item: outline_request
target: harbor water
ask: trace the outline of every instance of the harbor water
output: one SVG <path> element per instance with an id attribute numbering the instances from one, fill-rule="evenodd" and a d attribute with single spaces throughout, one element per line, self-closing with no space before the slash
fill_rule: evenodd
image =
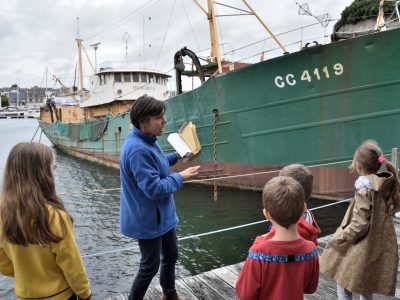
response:
<path id="1" fill-rule="evenodd" d="M 80 193 L 84 191 L 119 188 L 119 171 L 115 169 L 90 162 L 56 151 L 57 169 L 56 186 L 68 210 L 73 217 L 76 238 L 83 256 L 113 250 L 132 247 L 132 250 L 92 257 L 85 257 L 84 261 L 93 291 L 93 299 L 102 299 L 118 294 L 128 292 L 139 265 L 140 254 L 137 242 L 120 234 L 119 227 L 119 191 Z M 175 194 L 176 207 L 180 222 L 177 228 L 179 238 L 263 220 L 261 198 L 262 193 L 219 188 L 217 201 L 213 201 L 213 189 L 209 186 L 186 184 L 183 189 Z M 193 275 L 223 266 L 239 262 L 245 259 L 247 251 L 255 237 L 266 232 L 267 222 L 256 225 L 196 238 L 179 241 L 179 257 L 176 273 L 178 278 Z M 0 119 L 0 139 L 2 143 L 0 150 L 0 183 L 2 181 L 6 158 L 12 146 L 20 141 L 30 141 L 38 126 L 37 119 Z M 341 204 L 313 212 L 322 232 L 322 236 L 332 233 L 340 223 L 348 204 Z M 0 274 L 0 299 L 15 299 L 12 280 Z M 311 199 L 308 207 L 316 207 L 327 203 L 326 200 Z M 40 142 L 53 146 L 42 134 Z M 153 286 L 158 283 L 158 277 L 152 281 Z M 39 141 L 39 132 L 34 140 Z M 67 194 L 75 191 L 78 194 Z"/>

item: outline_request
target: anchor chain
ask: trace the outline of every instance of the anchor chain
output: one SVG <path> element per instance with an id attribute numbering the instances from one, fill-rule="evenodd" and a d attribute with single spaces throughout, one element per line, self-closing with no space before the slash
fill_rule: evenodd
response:
<path id="1" fill-rule="evenodd" d="M 214 201 L 217 201 L 218 197 L 218 186 L 216 178 L 217 166 L 217 125 L 218 109 L 213 109 L 214 121 L 213 139 L 214 149 L 213 165 L 213 169 L 214 189 Z"/>

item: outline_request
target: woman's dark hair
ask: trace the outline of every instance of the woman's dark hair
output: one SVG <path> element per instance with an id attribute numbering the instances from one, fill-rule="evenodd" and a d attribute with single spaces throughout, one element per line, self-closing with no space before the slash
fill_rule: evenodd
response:
<path id="1" fill-rule="evenodd" d="M 143 95 L 136 100 L 132 107 L 130 111 L 130 118 L 131 122 L 136 128 L 140 129 L 140 124 L 147 123 L 150 117 L 157 116 L 165 112 L 166 108 L 165 103 L 152 97 L 145 95 Z"/>

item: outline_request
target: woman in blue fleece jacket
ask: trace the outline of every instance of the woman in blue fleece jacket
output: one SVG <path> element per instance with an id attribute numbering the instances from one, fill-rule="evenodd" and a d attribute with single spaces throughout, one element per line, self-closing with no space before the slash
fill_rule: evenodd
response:
<path id="1" fill-rule="evenodd" d="M 177 239 L 175 228 L 179 221 L 176 212 L 173 193 L 183 186 L 183 181 L 197 176 L 199 167 L 190 167 L 179 173 L 170 173 L 169 168 L 177 162 L 178 158 L 177 153 L 164 154 L 157 142 L 157 136 L 162 135 L 166 122 L 164 115 L 166 107 L 164 102 L 145 95 L 137 99 L 130 112 L 131 121 L 134 127 L 128 134 L 123 146 L 120 157 L 120 177 L 121 181 L 120 210 L 120 220 L 121 232 L 127 236 L 138 239 L 141 255 L 140 267 L 135 277 L 129 296 L 129 300 L 143 298 L 152 279 L 157 273 L 160 267 L 160 284 L 163 290 L 162 299 L 179 299 L 175 289 L 175 264 L 178 258 Z"/>

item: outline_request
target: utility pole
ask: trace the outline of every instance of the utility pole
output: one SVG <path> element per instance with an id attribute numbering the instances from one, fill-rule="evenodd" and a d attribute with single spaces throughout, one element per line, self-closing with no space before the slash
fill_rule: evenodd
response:
<path id="1" fill-rule="evenodd" d="M 97 51 L 98 47 L 101 43 L 100 42 L 90 45 L 90 47 L 93 47 L 95 54 L 95 72 L 97 72 Z"/>

